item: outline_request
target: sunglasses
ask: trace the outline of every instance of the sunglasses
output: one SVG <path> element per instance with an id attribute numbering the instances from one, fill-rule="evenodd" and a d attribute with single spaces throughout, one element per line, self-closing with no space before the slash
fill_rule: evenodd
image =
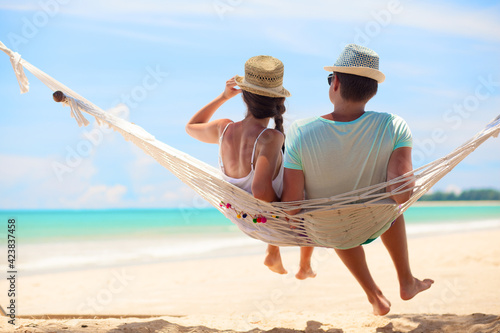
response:
<path id="1" fill-rule="evenodd" d="M 332 74 L 329 74 L 327 80 L 328 80 L 328 84 L 331 85 L 331 83 L 334 77 L 334 73 L 330 73 Z"/>

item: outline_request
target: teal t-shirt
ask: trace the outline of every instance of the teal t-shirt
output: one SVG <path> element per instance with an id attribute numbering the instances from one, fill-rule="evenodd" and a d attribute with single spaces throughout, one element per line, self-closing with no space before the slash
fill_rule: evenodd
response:
<path id="1" fill-rule="evenodd" d="M 303 170 L 305 178 L 305 191 L 307 199 L 324 198 L 354 190 L 386 181 L 387 167 L 390 156 L 395 149 L 402 147 L 412 147 L 412 137 L 409 127 L 401 117 L 392 114 L 368 111 L 359 118 L 350 122 L 337 122 L 318 117 L 299 120 L 292 124 L 286 136 L 284 168 Z"/>

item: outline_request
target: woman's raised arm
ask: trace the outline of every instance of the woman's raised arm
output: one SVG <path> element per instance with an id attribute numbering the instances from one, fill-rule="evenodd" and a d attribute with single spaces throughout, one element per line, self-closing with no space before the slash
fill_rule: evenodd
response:
<path id="1" fill-rule="evenodd" d="M 206 143 L 218 143 L 220 129 L 232 120 L 226 119 L 218 119 L 213 121 L 209 121 L 218 108 L 228 100 L 241 92 L 241 90 L 234 87 L 237 85 L 235 80 L 232 78 L 226 82 L 225 91 L 201 109 L 191 118 L 186 126 L 186 132 L 191 136 L 196 139 Z"/>

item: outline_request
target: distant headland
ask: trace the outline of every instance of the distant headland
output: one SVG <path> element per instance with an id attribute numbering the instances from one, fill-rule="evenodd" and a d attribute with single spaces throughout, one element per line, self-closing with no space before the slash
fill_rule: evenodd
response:
<path id="1" fill-rule="evenodd" d="M 500 191 L 492 189 L 469 189 L 471 190 L 466 190 L 458 194 L 453 192 L 441 192 L 439 191 L 424 195 L 418 201 L 495 201 L 500 200 Z"/>

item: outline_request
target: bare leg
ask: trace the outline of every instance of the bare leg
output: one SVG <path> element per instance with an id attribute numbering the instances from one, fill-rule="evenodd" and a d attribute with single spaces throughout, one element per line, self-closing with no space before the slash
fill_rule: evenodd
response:
<path id="1" fill-rule="evenodd" d="M 315 247 L 301 247 L 300 266 L 299 270 L 295 276 L 298 279 L 303 280 L 307 278 L 314 278 L 317 274 L 312 270 L 311 265 L 311 258 L 314 248 Z"/>
<path id="2" fill-rule="evenodd" d="M 373 313 L 376 315 L 386 315 L 390 310 L 391 303 L 387 300 L 373 279 L 369 271 L 366 261 L 364 250 L 362 246 L 357 247 L 345 250 L 336 249 L 336 252 L 340 258 L 354 276 L 365 292 L 369 301 L 373 307 Z"/>
<path id="3" fill-rule="evenodd" d="M 406 233 L 404 217 L 401 214 L 395 221 L 393 225 L 381 236 L 381 238 L 392 259 L 396 269 L 400 286 L 400 295 L 403 300 L 408 300 L 412 298 L 417 294 L 425 290 L 430 288 L 434 281 L 430 279 L 419 280 L 413 276 L 410 268 Z"/>
<path id="4" fill-rule="evenodd" d="M 281 274 L 287 274 L 286 270 L 283 266 L 280 253 L 280 250 L 278 246 L 270 245 L 268 245 L 266 253 L 266 257 L 264 263 L 270 270 L 276 273 Z"/>

